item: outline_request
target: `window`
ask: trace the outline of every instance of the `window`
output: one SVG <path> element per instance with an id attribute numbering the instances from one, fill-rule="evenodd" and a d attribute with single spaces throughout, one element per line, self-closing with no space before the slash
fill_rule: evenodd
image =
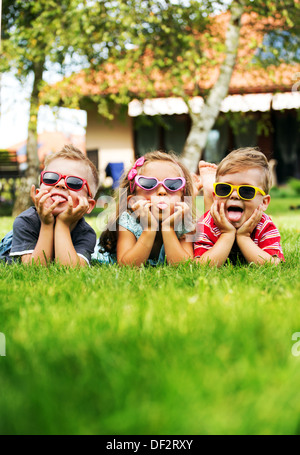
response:
<path id="1" fill-rule="evenodd" d="M 182 154 L 187 137 L 189 128 L 187 118 L 185 115 L 175 115 L 173 116 L 164 117 L 165 122 L 164 131 L 163 129 L 164 137 L 164 147 L 166 151 L 173 151 L 177 156 Z"/>
<path id="2" fill-rule="evenodd" d="M 172 151 L 179 156 L 183 151 L 184 145 L 190 129 L 190 121 L 189 116 L 184 114 L 185 115 L 179 115 L 155 117 L 144 117 L 136 118 L 134 126 L 135 130 L 135 152 L 137 156 L 141 156 L 148 152 L 156 150 L 162 150 L 168 152 Z"/>
<path id="3" fill-rule="evenodd" d="M 234 132 L 234 148 L 249 147 L 255 147 L 258 145 L 257 130 L 257 119 L 249 117 L 242 122 L 243 118 L 241 120 L 239 128 L 236 128 Z"/>
<path id="4" fill-rule="evenodd" d="M 150 121 L 146 123 L 139 124 L 139 119 L 135 123 L 134 128 L 135 126 L 135 154 L 138 156 L 142 156 L 151 151 L 157 150 L 159 147 L 159 129 L 158 125 L 154 122 Z"/>
<path id="5" fill-rule="evenodd" d="M 289 177 L 293 177 L 300 178 L 300 122 L 295 111 L 291 110 L 282 112 L 278 111 L 274 112 L 275 127 L 274 148 L 274 157 L 278 162 L 277 169 L 278 179 L 279 183 L 285 183 Z"/>

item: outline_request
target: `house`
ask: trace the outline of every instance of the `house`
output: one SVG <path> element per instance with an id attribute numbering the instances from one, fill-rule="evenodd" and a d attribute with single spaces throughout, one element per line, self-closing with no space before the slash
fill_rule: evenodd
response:
<path id="1" fill-rule="evenodd" d="M 300 64 L 290 64 L 290 55 L 282 55 L 284 63 L 278 66 L 271 62 L 266 69 L 254 63 L 258 53 L 263 61 L 270 63 L 272 56 L 268 50 L 268 45 L 272 37 L 272 31 L 277 25 L 273 18 L 266 19 L 264 25 L 252 14 L 245 14 L 242 19 L 241 44 L 236 65 L 231 80 L 228 95 L 223 101 L 219 117 L 209 135 L 203 158 L 213 162 L 218 162 L 232 149 L 244 146 L 259 146 L 269 159 L 276 159 L 278 182 L 283 183 L 291 176 L 300 178 Z M 181 154 L 192 123 L 185 102 L 171 93 L 163 77 L 158 73 L 156 83 L 157 98 L 153 99 L 141 93 L 141 85 L 128 74 L 116 74 L 116 70 L 112 64 L 105 66 L 105 70 L 98 73 L 80 73 L 64 81 L 62 85 L 57 84 L 54 90 L 59 90 L 61 102 L 72 96 L 74 90 L 81 93 L 80 107 L 87 111 L 86 145 L 87 155 L 91 157 L 97 165 L 103 180 L 108 163 L 122 163 L 128 168 L 135 158 L 153 149 L 172 150 L 177 154 Z M 130 86 L 133 99 L 129 104 L 127 113 L 121 121 L 117 115 L 113 120 L 107 120 L 98 113 L 95 98 L 108 93 L 117 93 L 119 83 L 125 83 Z M 205 93 L 216 82 L 219 72 L 219 66 L 214 63 L 200 68 L 198 78 L 199 94 L 191 99 L 192 108 L 195 113 L 200 111 Z M 216 17 L 215 28 L 224 35 L 229 18 L 228 14 L 224 13 Z M 285 52 L 279 35 L 276 45 L 280 54 Z M 265 50 L 259 50 L 258 45 L 253 46 L 254 41 L 265 44 Z M 191 90 L 188 80 L 184 91 L 188 95 Z M 105 93 L 100 87 L 104 80 L 108 88 Z M 270 25 L 270 32 L 265 34 L 265 25 Z"/>
<path id="2" fill-rule="evenodd" d="M 61 150 L 65 144 L 72 144 L 84 152 L 86 151 L 85 146 L 85 137 L 82 135 L 78 135 L 72 134 L 66 135 L 65 133 L 57 131 L 58 132 L 50 132 L 44 131 L 38 135 L 38 154 L 40 162 L 43 163 L 44 159 L 47 154 Z M 19 164 L 19 168 L 22 173 L 26 168 L 26 146 L 27 142 L 26 140 L 19 143 L 13 145 L 7 148 L 8 152 L 16 152 L 17 161 Z"/>

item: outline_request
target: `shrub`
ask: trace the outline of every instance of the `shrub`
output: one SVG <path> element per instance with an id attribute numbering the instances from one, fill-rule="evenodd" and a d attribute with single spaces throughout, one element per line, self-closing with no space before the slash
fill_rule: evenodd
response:
<path id="1" fill-rule="evenodd" d="M 290 178 L 288 182 L 288 183 L 290 187 L 295 193 L 296 195 L 300 195 L 300 179 L 292 178 Z"/>

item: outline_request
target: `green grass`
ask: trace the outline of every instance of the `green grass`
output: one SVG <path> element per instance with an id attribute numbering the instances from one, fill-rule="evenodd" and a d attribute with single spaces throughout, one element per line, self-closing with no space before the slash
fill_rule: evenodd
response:
<path id="1" fill-rule="evenodd" d="M 300 357 L 292 356 L 292 334 L 300 331 L 300 287 L 299 283 L 300 259 L 300 211 L 279 210 L 275 203 L 273 217 L 281 231 L 286 263 L 279 266 L 226 266 L 218 270 L 205 268 L 192 264 L 170 267 L 132 269 L 104 266 L 81 270 L 70 270 L 52 265 L 48 269 L 23 267 L 19 265 L 0 266 L 0 331 L 6 335 L 6 357 L 0 357 L 0 434 L 187 434 L 300 434 Z M 4 217 L 0 222 L 0 234 L 11 228 L 12 220 Z M 96 227 L 96 218 L 90 221 Z"/>

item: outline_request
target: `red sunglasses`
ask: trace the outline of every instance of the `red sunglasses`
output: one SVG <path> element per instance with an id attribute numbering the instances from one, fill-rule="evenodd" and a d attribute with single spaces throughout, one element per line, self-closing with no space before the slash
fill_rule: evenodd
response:
<path id="1" fill-rule="evenodd" d="M 41 174 L 40 184 L 45 183 L 43 184 L 52 186 L 56 185 L 61 179 L 64 179 L 66 187 L 73 191 L 79 191 L 86 185 L 88 192 L 89 197 L 93 197 L 91 192 L 87 181 L 86 180 L 79 177 L 73 176 L 64 175 L 54 172 L 47 171 L 43 171 Z"/>

